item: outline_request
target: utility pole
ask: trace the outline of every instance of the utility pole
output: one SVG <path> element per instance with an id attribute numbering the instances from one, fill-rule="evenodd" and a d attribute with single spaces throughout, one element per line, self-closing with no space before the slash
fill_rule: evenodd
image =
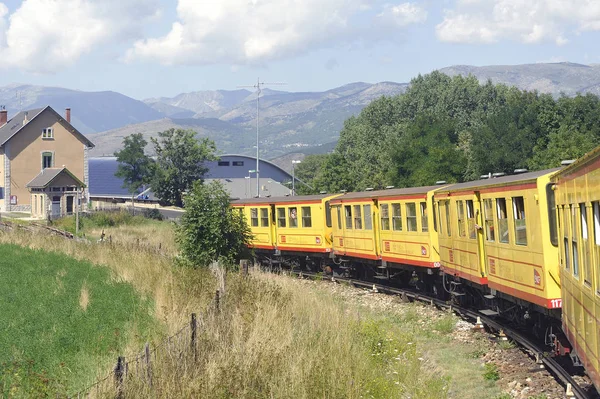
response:
<path id="1" fill-rule="evenodd" d="M 253 85 L 245 86 L 238 86 L 238 88 L 254 88 L 257 90 L 256 107 L 256 183 L 257 197 L 260 197 L 260 189 L 259 174 L 260 176 L 259 167 L 259 102 L 261 91 L 262 93 L 261 87 L 267 85 L 284 85 L 287 83 L 273 82 L 261 82 L 259 77 L 257 79 L 257 83 Z"/>
<path id="2" fill-rule="evenodd" d="M 292 160 L 292 182 L 292 196 L 294 196 L 296 195 L 295 190 L 295 164 L 298 164 L 302 162 L 299 160 Z"/>

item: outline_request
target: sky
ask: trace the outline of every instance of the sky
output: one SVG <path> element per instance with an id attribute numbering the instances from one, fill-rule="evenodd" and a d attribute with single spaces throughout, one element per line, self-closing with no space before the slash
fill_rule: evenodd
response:
<path id="1" fill-rule="evenodd" d="M 600 63 L 600 0 L 423 0 L 419 1 L 375 0 L 0 0 L 0 87 L 14 83 L 55 86 L 88 91 L 117 91 L 137 99 L 174 95 L 184 92 L 221 89 L 231 90 L 260 81 L 286 83 L 273 88 L 290 91 L 321 91 L 358 81 L 373 83 L 383 81 L 407 82 L 418 74 L 457 64 L 482 66 L 566 61 L 585 64 Z"/>

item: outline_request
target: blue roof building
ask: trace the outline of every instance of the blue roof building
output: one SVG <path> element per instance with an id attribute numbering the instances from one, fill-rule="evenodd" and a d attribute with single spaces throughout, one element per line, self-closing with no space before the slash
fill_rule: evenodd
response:
<path id="1" fill-rule="evenodd" d="M 242 155 L 221 155 L 219 161 L 207 162 L 206 165 L 209 170 L 205 177 L 207 181 L 216 179 L 222 182 L 233 198 L 247 198 L 256 196 L 256 158 Z M 121 201 L 131 199 L 131 195 L 126 188 L 122 188 L 123 180 L 115 176 L 118 165 L 116 157 L 97 157 L 89 159 L 89 191 L 91 199 L 112 199 Z M 261 196 L 282 196 L 290 194 L 290 189 L 281 183 L 292 181 L 291 175 L 271 162 L 264 160 L 260 160 L 260 185 Z M 141 187 L 137 195 L 137 200 L 158 201 L 153 193 L 145 187 Z"/>

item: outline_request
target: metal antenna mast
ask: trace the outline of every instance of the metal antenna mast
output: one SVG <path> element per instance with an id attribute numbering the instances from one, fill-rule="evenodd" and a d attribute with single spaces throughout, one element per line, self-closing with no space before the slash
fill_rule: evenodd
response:
<path id="1" fill-rule="evenodd" d="M 23 111 L 22 110 L 22 91 L 16 91 L 16 97 L 18 101 L 19 105 L 19 112 Z"/>
<path id="2" fill-rule="evenodd" d="M 259 77 L 257 79 L 257 83 L 253 85 L 243 86 L 236 86 L 239 88 L 253 88 L 257 90 L 256 107 L 256 187 L 257 197 L 260 197 L 260 186 L 259 177 L 260 173 L 259 168 L 259 102 L 261 91 L 262 93 L 261 87 L 267 85 L 284 85 L 287 83 L 275 82 L 261 82 Z"/>

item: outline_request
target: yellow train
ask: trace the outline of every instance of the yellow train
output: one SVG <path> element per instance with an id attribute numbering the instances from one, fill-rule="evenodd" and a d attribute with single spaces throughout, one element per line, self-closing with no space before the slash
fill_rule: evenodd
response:
<path id="1" fill-rule="evenodd" d="M 361 192 L 275 198 L 260 198 L 234 201 L 233 206 L 243 212 L 253 233 L 252 246 L 258 259 L 269 264 L 280 264 L 354 277 L 384 279 L 399 285 L 414 285 L 417 289 L 463 304 L 475 305 L 486 315 L 500 315 L 528 328 L 536 334 L 548 335 L 557 355 L 568 353 L 585 366 L 596 387 L 600 389 L 600 271 L 600 148 L 566 168 L 492 176 L 464 183 Z M 572 348 L 560 333 L 561 325 Z"/>
<path id="2" fill-rule="evenodd" d="M 572 346 L 576 356 L 580 360 L 596 387 L 600 389 L 600 147 L 553 175 L 551 179 L 554 185 L 558 223 L 558 233 L 556 237 L 560 248 L 560 279 L 562 287 L 562 322 L 563 330 Z"/>

